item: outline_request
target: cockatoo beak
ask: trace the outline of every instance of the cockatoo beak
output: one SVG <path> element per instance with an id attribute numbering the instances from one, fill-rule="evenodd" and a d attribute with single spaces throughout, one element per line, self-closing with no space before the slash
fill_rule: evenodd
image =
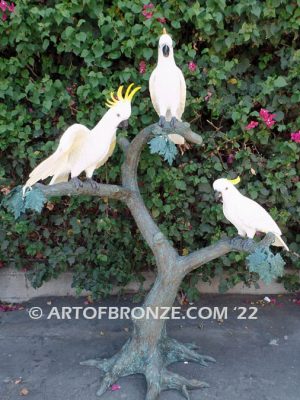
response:
<path id="1" fill-rule="evenodd" d="M 221 202 L 222 204 L 222 196 L 221 192 L 215 191 L 215 199 L 217 202 Z"/>
<path id="2" fill-rule="evenodd" d="M 120 122 L 118 126 L 118 128 L 125 129 L 129 128 L 128 127 L 128 120 L 123 120 L 125 121 Z"/>
<path id="3" fill-rule="evenodd" d="M 162 50 L 164 57 L 168 57 L 170 52 L 170 49 L 168 45 L 164 45 L 162 49 Z"/>

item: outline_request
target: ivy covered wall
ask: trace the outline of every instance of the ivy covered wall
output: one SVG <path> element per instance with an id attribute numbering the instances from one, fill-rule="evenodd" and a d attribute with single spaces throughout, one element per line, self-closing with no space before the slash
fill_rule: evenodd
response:
<path id="1" fill-rule="evenodd" d="M 55 149 L 61 134 L 70 124 L 78 122 L 92 128 L 105 112 L 105 97 L 122 83 L 133 82 L 143 87 L 133 102 L 133 110 L 127 135 L 131 140 L 143 127 L 158 120 L 151 103 L 148 88 L 149 76 L 156 63 L 158 38 L 165 26 L 174 39 L 176 63 L 182 68 L 187 84 L 187 100 L 184 118 L 204 139 L 203 147 L 193 146 L 182 155 L 178 155 L 172 167 L 145 148 L 140 165 L 140 186 L 147 206 L 156 220 L 182 254 L 214 242 L 223 235 L 236 235 L 236 229 L 225 221 L 220 205 L 214 202 L 212 184 L 215 178 L 240 175 L 242 179 L 239 188 L 270 211 L 282 230 L 288 244 L 293 252 L 299 252 L 300 242 L 299 217 L 300 184 L 299 180 L 300 118 L 299 112 L 300 92 L 300 1 L 213 0 L 203 1 L 173 0 L 152 2 L 135 0 L 95 0 L 35 1 L 23 0 L 15 3 L 0 1 L 0 159 L 0 186 L 2 197 L 14 186 L 25 182 L 31 169 Z M 50 201 L 42 215 L 28 215 L 17 221 L 4 209 L 0 208 L 0 266 L 11 265 L 26 270 L 36 286 L 70 268 L 74 273 L 74 283 L 77 287 L 91 289 L 96 296 L 108 292 L 112 284 L 125 284 L 140 272 L 154 267 L 154 262 L 127 209 L 119 203 L 89 198 L 66 198 Z M 217 273 L 220 277 L 222 291 L 240 281 L 254 282 L 257 277 L 246 270 L 243 254 L 232 253 L 198 271 L 205 280 Z M 106 183 L 119 182 L 122 151 L 117 147 L 112 159 L 94 175 L 97 180 Z M 298 256 L 291 254 L 284 254 L 288 267 L 300 268 Z M 295 274 L 284 277 L 287 287 L 297 289 L 300 285 Z M 195 276 L 184 287 L 192 295 Z M 222 277 L 225 270 L 229 276 L 226 281 Z"/>

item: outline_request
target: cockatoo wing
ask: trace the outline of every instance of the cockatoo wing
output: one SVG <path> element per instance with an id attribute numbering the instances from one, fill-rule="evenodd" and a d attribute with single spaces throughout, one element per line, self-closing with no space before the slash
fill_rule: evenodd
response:
<path id="1" fill-rule="evenodd" d="M 271 232 L 281 235 L 281 230 L 273 219 L 270 215 L 263 207 L 253 200 L 248 198 L 245 196 L 241 196 L 241 201 L 237 205 L 237 211 L 238 215 L 243 224 L 251 228 L 264 233 Z"/>
<path id="2" fill-rule="evenodd" d="M 176 114 L 176 118 L 181 121 L 181 117 L 183 113 L 185 108 L 186 96 L 186 85 L 184 77 L 182 72 L 178 67 L 178 73 L 180 81 L 180 92 L 179 105 Z M 177 134 L 171 134 L 167 136 L 176 144 L 181 145 L 185 144 L 185 139 L 181 136 Z"/>
<path id="3" fill-rule="evenodd" d="M 83 125 L 79 124 L 74 124 L 65 131 L 60 140 L 57 150 L 49 157 L 37 166 L 30 174 L 24 188 L 30 187 L 40 180 L 45 179 L 50 176 L 53 176 L 51 184 L 63 181 L 70 171 L 69 160 L 70 155 L 78 152 L 85 142 L 89 137 L 90 130 Z"/>
<path id="4" fill-rule="evenodd" d="M 160 112 L 158 103 L 156 98 L 155 87 L 155 83 L 157 71 L 157 68 L 155 68 L 152 72 L 150 76 L 149 83 L 149 90 L 152 103 L 154 108 L 158 115 L 160 115 Z"/>
<path id="5" fill-rule="evenodd" d="M 67 182 L 69 179 L 69 172 L 67 173 L 63 173 L 59 175 L 54 175 L 49 184 L 50 185 L 56 184 L 64 182 Z"/>
<path id="6" fill-rule="evenodd" d="M 284 242 L 281 237 L 281 230 L 271 216 L 263 207 L 253 200 L 248 198 L 245 196 L 240 196 L 240 201 L 234 203 L 234 212 L 236 216 L 234 225 L 239 229 L 243 231 L 252 231 L 257 232 L 257 231 L 265 233 L 271 232 L 276 235 L 276 240 L 273 244 L 276 246 L 284 247 L 288 251 L 289 251 L 288 247 Z"/>
<path id="7" fill-rule="evenodd" d="M 112 155 L 116 145 L 116 139 L 115 137 L 112 141 L 107 154 L 103 159 L 101 159 L 96 166 L 96 168 L 98 168 L 105 164 L 106 162 L 111 156 Z"/>
<path id="8" fill-rule="evenodd" d="M 181 70 L 178 67 L 178 72 L 180 83 L 180 99 L 179 105 L 176 116 L 178 120 L 181 120 L 181 117 L 185 109 L 186 95 L 186 86 L 185 79 Z"/>
<path id="9" fill-rule="evenodd" d="M 116 139 L 115 136 L 111 142 L 109 149 L 103 154 L 102 155 L 97 162 L 97 163 L 90 165 L 86 168 L 85 167 L 86 176 L 90 178 L 92 178 L 94 171 L 106 163 L 106 162 L 110 157 L 113 153 L 114 149 L 116 145 Z"/>

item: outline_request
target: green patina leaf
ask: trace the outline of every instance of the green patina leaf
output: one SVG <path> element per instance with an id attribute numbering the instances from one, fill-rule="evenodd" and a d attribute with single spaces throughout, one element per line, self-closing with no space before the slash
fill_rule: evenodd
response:
<path id="1" fill-rule="evenodd" d="M 26 192 L 25 197 L 23 195 L 22 186 L 18 186 L 15 188 L 3 199 L 2 204 L 5 207 L 14 214 L 15 219 L 17 219 L 28 210 L 32 210 L 40 213 L 42 210 L 44 205 L 47 200 L 42 191 L 38 188 L 34 188 Z"/>
<path id="2" fill-rule="evenodd" d="M 275 255 L 267 248 L 258 248 L 246 258 L 248 267 L 250 272 L 258 273 L 260 277 L 266 284 L 270 284 L 271 282 L 279 277 L 283 276 L 285 262 L 282 258 L 280 254 Z"/>
<path id="3" fill-rule="evenodd" d="M 14 214 L 15 219 L 19 218 L 21 214 L 25 213 L 25 203 L 22 197 L 22 186 L 17 186 L 3 199 L 1 204 Z"/>
<path id="4" fill-rule="evenodd" d="M 164 157 L 164 160 L 168 162 L 171 166 L 178 152 L 177 149 L 175 145 L 172 141 L 170 141 L 167 135 L 160 135 L 150 140 L 149 144 L 150 146 L 150 153 L 153 154 L 157 153 L 158 154 Z"/>
<path id="5" fill-rule="evenodd" d="M 28 209 L 41 213 L 43 207 L 47 200 L 45 196 L 41 190 L 37 188 L 33 188 L 33 189 L 27 192 L 25 198 L 25 209 Z"/>

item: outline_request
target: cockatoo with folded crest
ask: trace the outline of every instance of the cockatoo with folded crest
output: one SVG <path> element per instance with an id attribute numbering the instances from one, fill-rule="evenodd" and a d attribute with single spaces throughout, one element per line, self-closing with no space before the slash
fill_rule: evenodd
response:
<path id="1" fill-rule="evenodd" d="M 271 233 L 275 234 L 275 238 L 274 246 L 282 247 L 289 251 L 287 246 L 281 237 L 282 234 L 280 229 L 268 212 L 256 202 L 241 194 L 235 186 L 241 181 L 239 177 L 233 180 L 223 179 L 225 178 L 218 179 L 213 183 L 213 187 L 216 192 L 216 198 L 222 198 L 223 204 L 223 212 L 226 219 L 234 225 L 238 231 L 238 234 L 243 237 L 254 238 L 256 232 Z"/>
<path id="2" fill-rule="evenodd" d="M 107 100 L 106 104 L 109 108 L 97 125 L 91 130 L 81 124 L 75 124 L 71 126 L 65 131 L 60 140 L 57 150 L 49 157 L 41 163 L 30 173 L 29 178 L 23 188 L 23 193 L 37 182 L 51 176 L 50 185 L 68 181 L 70 174 L 76 187 L 83 185 L 78 177 L 84 170 L 87 178 L 94 187 L 97 183 L 92 178 L 94 171 L 105 163 L 112 154 L 114 150 L 116 142 L 116 134 L 117 128 L 126 128 L 128 125 L 128 120 L 131 114 L 131 102 L 133 97 L 140 87 L 133 88 L 133 83 L 127 89 L 123 98 L 123 86 L 119 87 L 116 98 L 111 92 L 111 100 Z"/>
<path id="3" fill-rule="evenodd" d="M 160 36 L 158 48 L 158 62 L 150 77 L 149 84 L 149 90 L 153 106 L 159 116 L 159 126 L 163 127 L 166 121 L 170 121 L 170 125 L 174 128 L 177 120 L 181 121 L 181 117 L 184 111 L 186 98 L 186 86 L 184 77 L 182 72 L 177 66 L 174 59 L 173 44 L 171 36 L 167 34 L 167 33 L 164 27 L 163 34 Z M 185 143 L 185 139 L 181 136 L 177 134 L 169 134 L 168 137 L 176 144 L 181 145 Z"/>

